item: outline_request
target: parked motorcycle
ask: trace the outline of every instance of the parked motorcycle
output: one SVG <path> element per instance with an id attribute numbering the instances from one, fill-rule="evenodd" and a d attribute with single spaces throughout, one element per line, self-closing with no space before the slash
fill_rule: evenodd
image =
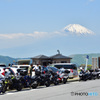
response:
<path id="1" fill-rule="evenodd" d="M 47 87 L 51 86 L 50 85 L 50 74 L 49 74 L 44 71 L 42 72 L 37 70 L 35 71 L 35 75 L 36 76 L 32 77 L 33 81 L 32 86 L 31 84 L 32 88 L 37 88 L 37 86 L 40 86 L 45 85 Z"/>
<path id="2" fill-rule="evenodd" d="M 87 79 L 88 75 L 88 73 L 84 72 L 83 74 L 82 70 L 79 75 L 79 79 L 80 77 L 79 81 L 84 80 L 82 81 L 87 81 L 88 77 Z"/>
<path id="3" fill-rule="evenodd" d="M 97 79 L 100 79 L 100 69 L 95 69 L 95 71 L 97 74 L 96 75 Z"/>
<path id="4" fill-rule="evenodd" d="M 50 74 L 51 74 L 50 79 L 51 84 L 58 85 L 59 83 L 59 78 L 58 80 L 59 76 L 59 75 L 51 70 L 49 70 Z"/>
<path id="5" fill-rule="evenodd" d="M 95 80 L 97 77 L 97 72 L 94 72 L 96 71 L 92 69 L 88 71 L 91 73 L 89 74 L 90 78 L 90 80 L 93 79 Z"/>
<path id="6" fill-rule="evenodd" d="M 58 77 L 60 84 L 61 82 L 65 84 L 66 84 L 67 80 L 68 80 L 69 76 L 68 74 L 71 72 L 65 69 L 61 69 L 59 73 L 59 79 Z"/>
<path id="7" fill-rule="evenodd" d="M 9 89 L 13 90 L 11 89 L 16 89 L 17 91 L 21 91 L 23 86 L 22 85 L 21 80 L 20 82 L 20 77 L 16 77 L 12 75 L 8 75 L 10 76 L 5 77 L 5 81 L 6 91 L 8 87 Z"/>
<path id="8" fill-rule="evenodd" d="M 95 74 L 94 70 L 85 71 L 81 70 L 79 75 L 80 79 L 81 82 L 81 80 L 85 81 L 89 80 L 96 79 L 96 72 Z"/>
<path id="9" fill-rule="evenodd" d="M 24 88 L 29 88 L 27 87 L 31 88 L 33 84 L 34 80 L 33 78 L 27 75 L 27 70 L 20 70 L 20 72 L 19 72 L 21 77 L 20 80 Z"/>

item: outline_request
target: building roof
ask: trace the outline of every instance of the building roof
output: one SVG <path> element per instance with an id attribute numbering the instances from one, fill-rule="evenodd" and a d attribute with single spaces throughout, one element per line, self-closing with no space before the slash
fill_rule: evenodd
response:
<path id="1" fill-rule="evenodd" d="M 73 59 L 71 57 L 65 56 L 61 54 L 57 54 L 52 56 L 49 58 L 58 59 Z"/>
<path id="2" fill-rule="evenodd" d="M 32 58 L 33 59 L 47 59 L 50 58 L 44 55 L 39 55 Z"/>
<path id="3" fill-rule="evenodd" d="M 53 59 L 73 59 L 71 57 L 65 56 L 61 54 L 57 54 L 49 57 L 44 55 L 39 55 L 32 58 L 30 59 L 50 59 L 48 58 Z"/>

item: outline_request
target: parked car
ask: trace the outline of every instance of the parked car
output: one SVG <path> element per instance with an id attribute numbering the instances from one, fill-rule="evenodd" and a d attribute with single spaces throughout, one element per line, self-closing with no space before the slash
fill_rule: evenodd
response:
<path id="1" fill-rule="evenodd" d="M 63 68 L 69 70 L 70 71 L 69 76 L 69 78 L 73 78 L 78 76 L 78 73 L 76 64 L 68 63 L 56 63 L 54 64 L 50 64 L 49 66 L 55 67 L 59 69 Z"/>
<path id="2" fill-rule="evenodd" d="M 27 70 L 30 65 L 12 65 L 13 68 L 21 68 Z"/>
<path id="3" fill-rule="evenodd" d="M 23 69 L 26 71 L 28 71 L 28 69 L 30 65 L 12 65 L 12 68 L 16 68 Z M 32 70 L 32 76 L 36 75 L 35 74 L 34 70 L 33 72 Z M 36 66 L 38 65 L 33 65 L 33 68 Z"/>
<path id="4" fill-rule="evenodd" d="M 3 79 L 5 75 L 5 67 L 0 67 L 0 74 Z"/>
<path id="5" fill-rule="evenodd" d="M 59 73 L 60 71 L 58 68 L 50 66 L 47 66 L 47 69 L 50 70 L 51 70 L 55 73 Z"/>
<path id="6" fill-rule="evenodd" d="M 18 76 L 19 75 L 19 71 L 22 70 L 20 68 L 16 68 L 10 67 L 11 68 L 7 67 L 6 68 L 4 67 L 0 67 L 0 71 L 1 77 L 4 77 L 5 75 L 5 71 L 7 75 L 8 70 L 10 75 L 11 74 L 15 76 Z"/>
<path id="7" fill-rule="evenodd" d="M 18 68 L 10 67 L 10 68 L 13 72 L 15 76 L 21 75 L 20 74 L 20 70 L 21 72 L 22 68 Z"/>

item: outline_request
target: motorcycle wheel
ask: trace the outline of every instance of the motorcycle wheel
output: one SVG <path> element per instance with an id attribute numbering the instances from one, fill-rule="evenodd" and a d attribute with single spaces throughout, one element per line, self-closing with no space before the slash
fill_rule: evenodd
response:
<path id="1" fill-rule="evenodd" d="M 82 80 L 87 81 L 87 79 L 85 78 Z"/>
<path id="2" fill-rule="evenodd" d="M 49 87 L 50 86 L 50 82 L 48 81 L 45 82 L 46 87 Z"/>
<path id="3" fill-rule="evenodd" d="M 0 93 L 5 93 L 6 91 L 6 89 L 4 85 L 3 85 L 1 90 Z"/>
<path id="4" fill-rule="evenodd" d="M 58 80 L 54 81 L 54 85 L 58 85 L 60 83 L 57 81 Z"/>
<path id="5" fill-rule="evenodd" d="M 17 91 L 21 91 L 22 89 L 22 83 L 19 83 L 16 88 Z"/>
<path id="6" fill-rule="evenodd" d="M 33 88 L 31 89 L 36 89 L 38 85 L 36 84 L 35 84 L 31 86 Z"/>
<path id="7" fill-rule="evenodd" d="M 99 75 L 97 75 L 97 79 L 100 79 Z"/>
<path id="8" fill-rule="evenodd" d="M 5 93 L 6 91 L 5 85 L 2 90 L 2 93 Z"/>
<path id="9" fill-rule="evenodd" d="M 66 85 L 67 80 L 65 77 L 63 80 L 64 85 L 65 83 Z"/>

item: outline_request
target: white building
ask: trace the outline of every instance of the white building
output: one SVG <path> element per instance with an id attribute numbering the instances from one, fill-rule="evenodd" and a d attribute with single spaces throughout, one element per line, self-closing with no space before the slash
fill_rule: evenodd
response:
<path id="1" fill-rule="evenodd" d="M 94 69 L 98 68 L 98 58 L 96 57 L 92 57 L 92 69 Z"/>

